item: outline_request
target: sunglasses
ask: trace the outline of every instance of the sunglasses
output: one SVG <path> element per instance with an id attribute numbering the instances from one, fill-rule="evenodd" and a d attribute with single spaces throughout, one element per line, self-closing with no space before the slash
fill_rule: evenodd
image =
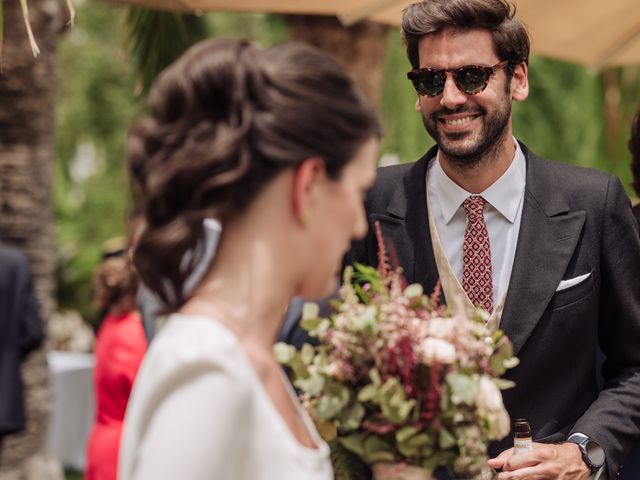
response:
<path id="1" fill-rule="evenodd" d="M 451 73 L 454 81 L 459 90 L 468 95 L 474 95 L 479 93 L 487 87 L 490 77 L 498 71 L 508 65 L 510 61 L 506 60 L 492 66 L 472 65 L 468 65 L 456 68 L 443 69 L 427 68 L 421 68 L 415 69 L 407 73 L 407 77 L 413 84 L 418 94 L 425 96 L 432 97 L 439 95 L 443 92 L 446 83 L 447 73 Z"/>

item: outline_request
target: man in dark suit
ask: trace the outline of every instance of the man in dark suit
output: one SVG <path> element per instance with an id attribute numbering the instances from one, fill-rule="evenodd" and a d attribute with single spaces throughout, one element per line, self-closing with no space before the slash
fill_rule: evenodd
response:
<path id="1" fill-rule="evenodd" d="M 512 457 L 508 439 L 492 447 L 491 467 L 502 470 L 497 479 L 533 478 L 558 479 L 616 478 L 632 444 L 640 438 L 640 323 L 640 242 L 628 199 L 618 178 L 598 172 L 543 160 L 512 137 L 511 104 L 527 98 L 529 39 L 526 31 L 503 0 L 429 0 L 406 8 L 401 24 L 413 70 L 408 74 L 417 92 L 416 108 L 422 115 L 425 128 L 438 144 L 416 163 L 380 169 L 376 186 L 366 200 L 370 226 L 377 221 L 410 282 L 419 282 L 430 292 L 440 277 L 446 298 L 459 295 L 501 317 L 500 326 L 510 338 L 521 364 L 507 374 L 517 385 L 504 393 L 506 407 L 513 418 L 528 417 L 538 446 L 532 452 Z M 354 246 L 348 260 L 377 264 L 377 247 L 372 227 L 367 238 Z M 596 382 L 596 349 L 599 345 L 607 356 L 603 366 L 604 387 L 600 392 Z"/>
<path id="2" fill-rule="evenodd" d="M 28 353 L 39 346 L 44 338 L 44 332 L 32 286 L 29 265 L 25 256 L 19 250 L 6 246 L 0 245 L 0 448 L 5 435 L 23 430 L 26 423 L 20 367 L 22 360 Z"/>

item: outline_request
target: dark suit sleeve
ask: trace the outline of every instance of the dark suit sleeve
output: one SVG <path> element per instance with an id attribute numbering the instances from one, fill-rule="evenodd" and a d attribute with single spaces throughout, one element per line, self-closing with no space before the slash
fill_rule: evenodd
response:
<path id="1" fill-rule="evenodd" d="M 640 434 L 640 282 L 638 278 L 640 271 L 640 240 L 627 197 L 617 177 L 610 177 L 601 228 L 601 270 L 599 332 L 600 346 L 607 357 L 602 368 L 604 387 L 596 400 L 574 426 L 573 431 L 585 433 L 599 442 L 605 450 L 609 480 L 615 479 L 626 454 Z"/>
<path id="2" fill-rule="evenodd" d="M 19 327 L 19 333 L 20 351 L 23 356 L 27 354 L 41 345 L 44 339 L 44 329 L 39 310 L 39 306 L 33 289 L 31 274 L 28 266 L 26 263 L 21 269 L 21 284 L 18 289 L 19 301 L 18 315 L 20 316 Z"/>

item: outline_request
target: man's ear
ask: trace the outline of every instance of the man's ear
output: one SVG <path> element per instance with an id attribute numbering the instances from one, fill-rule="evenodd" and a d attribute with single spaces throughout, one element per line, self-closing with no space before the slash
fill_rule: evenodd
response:
<path id="1" fill-rule="evenodd" d="M 294 173 L 293 180 L 292 199 L 293 213 L 297 220 L 302 224 L 306 224 L 309 216 L 309 211 L 313 206 L 318 185 L 325 176 L 326 167 L 324 161 L 318 157 L 312 157 L 303 161 L 297 168 Z"/>
<path id="2" fill-rule="evenodd" d="M 522 101 L 527 98 L 529 93 L 528 74 L 528 68 L 526 63 L 522 62 L 515 66 L 514 72 L 511 81 L 511 96 L 513 100 Z"/>
<path id="3" fill-rule="evenodd" d="M 415 105 L 415 109 L 417 112 L 421 112 L 421 108 L 420 95 L 417 95 Z"/>

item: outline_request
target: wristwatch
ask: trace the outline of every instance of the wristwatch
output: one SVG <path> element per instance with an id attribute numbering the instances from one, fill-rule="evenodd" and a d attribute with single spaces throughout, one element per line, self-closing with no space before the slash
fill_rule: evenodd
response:
<path id="1" fill-rule="evenodd" d="M 568 442 L 575 443 L 579 448 L 584 462 L 588 466 L 592 473 L 594 473 L 604 465 L 605 459 L 605 455 L 604 451 L 600 445 L 589 437 L 582 434 L 577 433 L 571 435 L 567 440 Z"/>

